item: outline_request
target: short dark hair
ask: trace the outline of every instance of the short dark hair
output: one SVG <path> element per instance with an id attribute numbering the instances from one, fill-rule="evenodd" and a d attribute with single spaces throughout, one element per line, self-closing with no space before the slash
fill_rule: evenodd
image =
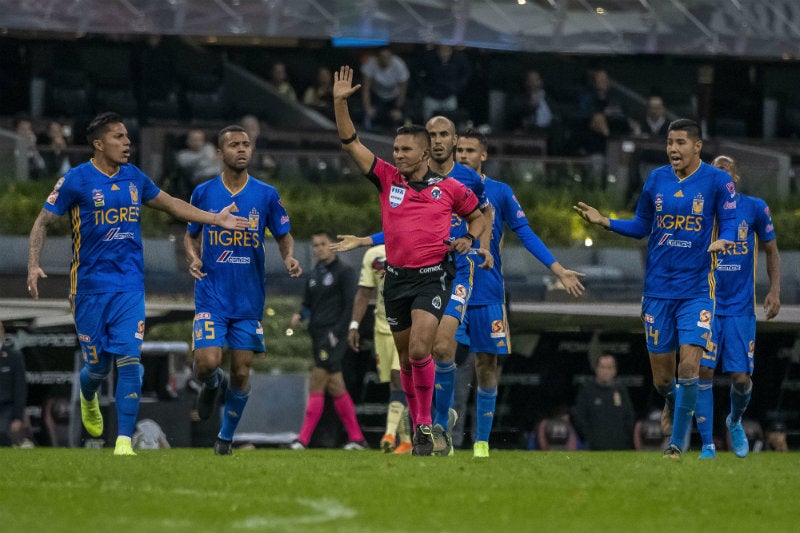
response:
<path id="1" fill-rule="evenodd" d="M 100 139 L 104 133 L 108 131 L 110 124 L 119 123 L 123 123 L 124 121 L 123 117 L 119 114 L 114 112 L 103 112 L 94 117 L 87 127 L 86 130 L 86 136 L 89 146 L 93 144 L 94 140 Z"/>
<path id="2" fill-rule="evenodd" d="M 327 237 L 331 242 L 336 242 L 336 237 L 329 230 L 323 229 L 318 229 L 312 233 L 312 237 L 323 236 Z"/>
<path id="3" fill-rule="evenodd" d="M 459 138 L 469 138 L 477 140 L 481 146 L 484 150 L 488 150 L 488 141 L 487 136 L 474 128 L 468 128 L 459 133 Z"/>
<path id="4" fill-rule="evenodd" d="M 413 124 L 406 126 L 402 126 L 397 129 L 396 135 L 411 135 L 416 138 L 423 140 L 423 145 L 426 147 L 430 147 L 431 143 L 430 135 L 426 128 L 420 125 Z"/>
<path id="5" fill-rule="evenodd" d="M 668 132 L 675 131 L 685 131 L 688 137 L 695 140 L 701 139 L 701 131 L 698 123 L 690 119 L 682 118 L 671 122 L 668 128 Z"/>
<path id="6" fill-rule="evenodd" d="M 228 133 L 233 132 L 237 132 L 246 133 L 246 130 L 242 126 L 238 125 L 230 125 L 225 127 L 219 131 L 217 139 L 217 147 L 222 149 L 223 141 L 223 137 Z"/>

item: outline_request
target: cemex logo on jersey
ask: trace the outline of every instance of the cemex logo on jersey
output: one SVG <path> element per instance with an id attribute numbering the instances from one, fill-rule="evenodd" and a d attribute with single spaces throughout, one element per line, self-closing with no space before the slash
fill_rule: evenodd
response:
<path id="1" fill-rule="evenodd" d="M 672 239 L 672 234 L 666 233 L 659 239 L 658 246 L 664 245 L 676 247 L 687 248 L 692 248 L 692 242 L 683 240 Z"/>
<path id="2" fill-rule="evenodd" d="M 132 239 L 134 238 L 134 234 L 131 232 L 122 232 L 118 226 L 109 230 L 102 240 L 106 241 Z"/>
<path id="3" fill-rule="evenodd" d="M 224 250 L 219 256 L 216 261 L 218 263 L 223 263 L 246 264 L 250 264 L 251 261 L 249 257 L 234 256 L 232 250 Z"/>

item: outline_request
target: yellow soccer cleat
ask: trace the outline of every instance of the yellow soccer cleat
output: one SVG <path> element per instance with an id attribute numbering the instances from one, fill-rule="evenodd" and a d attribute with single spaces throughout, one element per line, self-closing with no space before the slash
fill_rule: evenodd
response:
<path id="1" fill-rule="evenodd" d="M 118 436 L 113 454 L 113 455 L 118 456 L 133 456 L 137 455 L 132 448 L 131 441 L 130 437 Z"/>
<path id="2" fill-rule="evenodd" d="M 473 448 L 473 458 L 489 458 L 489 445 L 487 441 L 475 441 Z"/>
<path id="3" fill-rule="evenodd" d="M 100 410 L 98 396 L 95 392 L 93 400 L 86 400 L 81 391 L 80 395 L 81 413 L 82 423 L 91 437 L 100 437 L 103 433 L 104 426 L 102 414 Z"/>

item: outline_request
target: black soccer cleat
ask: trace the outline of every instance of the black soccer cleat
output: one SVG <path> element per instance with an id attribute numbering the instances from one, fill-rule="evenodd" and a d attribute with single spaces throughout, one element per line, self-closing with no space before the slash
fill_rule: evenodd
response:
<path id="1" fill-rule="evenodd" d="M 232 455 L 232 441 L 225 440 L 218 437 L 214 445 L 214 451 L 215 455 Z"/>
<path id="2" fill-rule="evenodd" d="M 412 455 L 423 456 L 429 456 L 433 454 L 434 446 L 434 439 L 431 426 L 426 424 L 419 424 L 417 427 L 412 440 L 413 444 Z"/>

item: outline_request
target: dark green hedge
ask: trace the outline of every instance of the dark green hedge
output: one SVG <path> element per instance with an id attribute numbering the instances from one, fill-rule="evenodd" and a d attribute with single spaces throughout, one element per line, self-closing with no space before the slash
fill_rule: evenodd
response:
<path id="1" fill-rule="evenodd" d="M 301 180 L 276 183 L 292 221 L 292 232 L 296 239 L 308 239 L 313 232 L 320 229 L 327 229 L 336 233 L 369 234 L 380 229 L 380 214 L 377 196 L 374 186 L 362 177 L 349 182 L 336 184 L 312 184 Z M 600 191 L 583 191 L 572 186 L 561 188 L 544 188 L 533 183 L 514 185 L 517 197 L 525 209 L 532 227 L 548 246 L 569 246 L 583 242 L 586 237 L 591 237 L 596 244 L 615 246 L 636 246 L 635 241 L 620 237 L 585 223 L 572 211 L 572 205 L 581 200 L 597 207 L 604 213 L 623 218 L 633 216 L 630 211 L 614 211 L 608 206 L 613 205 Z M 0 181 L 0 235 L 27 235 L 52 186 L 52 183 Z M 795 194 L 787 198 L 767 199 L 770 204 L 780 249 L 800 250 L 800 197 Z M 173 220 L 167 214 L 154 210 L 148 210 L 141 220 L 144 236 L 155 237 L 168 235 Z M 69 230 L 67 217 L 63 217 L 50 231 L 50 235 L 67 234 Z"/>

